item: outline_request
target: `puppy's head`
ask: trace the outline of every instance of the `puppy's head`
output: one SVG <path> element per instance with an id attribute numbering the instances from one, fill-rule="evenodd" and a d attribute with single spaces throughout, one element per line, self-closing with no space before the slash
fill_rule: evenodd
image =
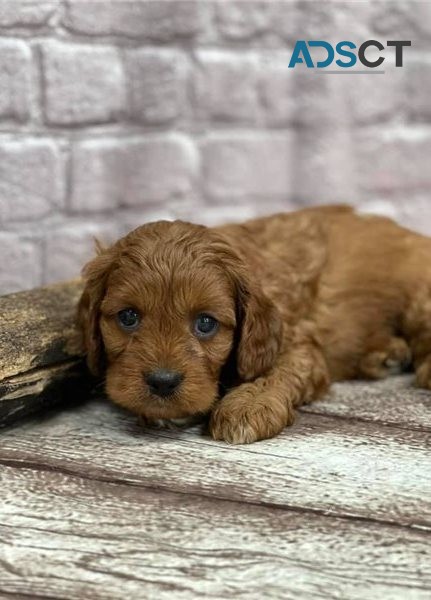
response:
<path id="1" fill-rule="evenodd" d="M 228 242 L 205 227 L 176 221 L 151 223 L 138 228 L 109 248 L 104 250 L 84 268 L 85 288 L 79 304 L 78 317 L 89 367 L 94 375 L 105 375 L 107 394 L 112 400 L 140 415 L 152 419 L 180 418 L 209 411 L 217 397 L 220 373 L 228 358 L 234 358 L 239 376 L 242 380 L 252 380 L 272 367 L 278 353 L 281 334 L 281 320 L 275 307 L 264 295 L 259 285 L 254 283 L 243 262 Z"/>

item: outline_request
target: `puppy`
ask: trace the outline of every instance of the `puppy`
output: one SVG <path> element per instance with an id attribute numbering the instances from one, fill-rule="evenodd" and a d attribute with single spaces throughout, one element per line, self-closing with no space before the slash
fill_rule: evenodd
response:
<path id="1" fill-rule="evenodd" d="M 294 420 L 294 409 L 323 395 L 332 381 L 354 378 L 381 378 L 412 363 L 419 386 L 431 389 L 431 240 L 400 227 L 389 219 L 373 216 L 358 216 L 349 206 L 328 206 L 262 218 L 239 224 L 210 228 L 179 221 L 150 223 L 140 227 L 97 255 L 83 270 L 85 286 L 77 314 L 89 368 L 94 375 L 105 376 L 107 396 L 151 424 L 209 414 L 209 429 L 213 438 L 233 443 L 248 443 L 276 435 Z"/>

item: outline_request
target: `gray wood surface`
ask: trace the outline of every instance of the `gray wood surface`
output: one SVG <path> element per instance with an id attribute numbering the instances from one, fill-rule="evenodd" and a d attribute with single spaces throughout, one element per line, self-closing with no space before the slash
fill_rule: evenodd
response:
<path id="1" fill-rule="evenodd" d="M 418 429 L 424 431 L 431 431 L 431 395 L 429 391 L 416 388 L 413 384 L 413 376 L 402 375 L 379 381 L 373 382 L 355 381 L 332 384 L 330 396 L 302 408 L 307 413 L 324 415 L 375 422 L 410 429 Z"/>
<path id="2" fill-rule="evenodd" d="M 38 596 L 81 600 L 87 598 L 257 598 L 347 598 L 351 599 L 390 598 L 429 599 L 431 583 L 429 536 L 424 532 L 257 506 L 111 483 L 104 483 L 56 472 L 3 467 L 1 482 L 8 492 L 3 507 L 4 520 L 0 527 L 1 589 L 8 593 L 29 593 Z"/>
<path id="3" fill-rule="evenodd" d="M 199 426 L 184 431 L 142 430 L 132 417 L 101 399 L 63 411 L 55 411 L 0 433 L 0 597 L 96 599 L 137 598 L 241 598 L 312 599 L 317 598 L 368 599 L 431 599 L 431 395 L 414 389 L 408 376 L 379 384 L 339 383 L 331 395 L 303 411 L 297 423 L 275 439 L 239 447 L 210 440 Z"/>

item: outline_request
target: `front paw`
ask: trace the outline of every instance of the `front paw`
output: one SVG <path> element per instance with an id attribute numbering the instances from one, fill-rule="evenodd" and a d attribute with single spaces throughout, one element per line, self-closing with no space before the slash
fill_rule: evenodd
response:
<path id="1" fill-rule="evenodd" d="M 416 383 L 418 387 L 426 389 L 431 390 L 431 357 L 428 357 L 424 362 L 417 367 L 416 374 Z"/>
<path id="2" fill-rule="evenodd" d="M 269 393 L 256 394 L 253 389 L 253 384 L 244 384 L 225 396 L 216 407 L 211 415 L 209 427 L 212 437 L 216 440 L 221 440 L 233 444 L 245 444 L 273 437 L 279 433 L 288 425 L 293 424 L 294 416 L 293 410 L 289 409 L 286 399 L 279 398 Z"/>

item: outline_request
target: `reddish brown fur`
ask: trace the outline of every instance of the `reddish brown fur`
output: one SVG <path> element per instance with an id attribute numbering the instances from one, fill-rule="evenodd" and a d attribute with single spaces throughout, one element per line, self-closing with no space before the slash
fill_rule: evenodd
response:
<path id="1" fill-rule="evenodd" d="M 331 381 L 359 377 L 377 378 L 386 376 L 393 367 L 413 361 L 419 386 L 431 389 L 431 240 L 409 231 L 382 217 L 358 216 L 348 206 L 331 206 L 304 210 L 211 229 L 182 222 L 160 222 L 142 226 L 101 252 L 84 268 L 85 288 L 78 311 L 89 367 L 95 375 L 106 371 L 106 390 L 111 399 L 150 422 L 210 413 L 210 430 L 214 438 L 243 444 L 275 435 L 294 420 L 294 408 L 324 394 Z M 174 369 L 185 375 L 180 388 L 168 400 L 151 395 L 142 374 L 160 367 Z M 192 319 L 200 312 L 211 313 L 221 324 L 213 339 L 198 340 L 191 330 Z M 142 323 L 135 333 L 125 333 L 117 324 L 115 314 L 126 307 L 134 307 L 142 316 Z M 220 400 L 217 388 L 226 362 L 235 366 L 236 382 Z"/>

